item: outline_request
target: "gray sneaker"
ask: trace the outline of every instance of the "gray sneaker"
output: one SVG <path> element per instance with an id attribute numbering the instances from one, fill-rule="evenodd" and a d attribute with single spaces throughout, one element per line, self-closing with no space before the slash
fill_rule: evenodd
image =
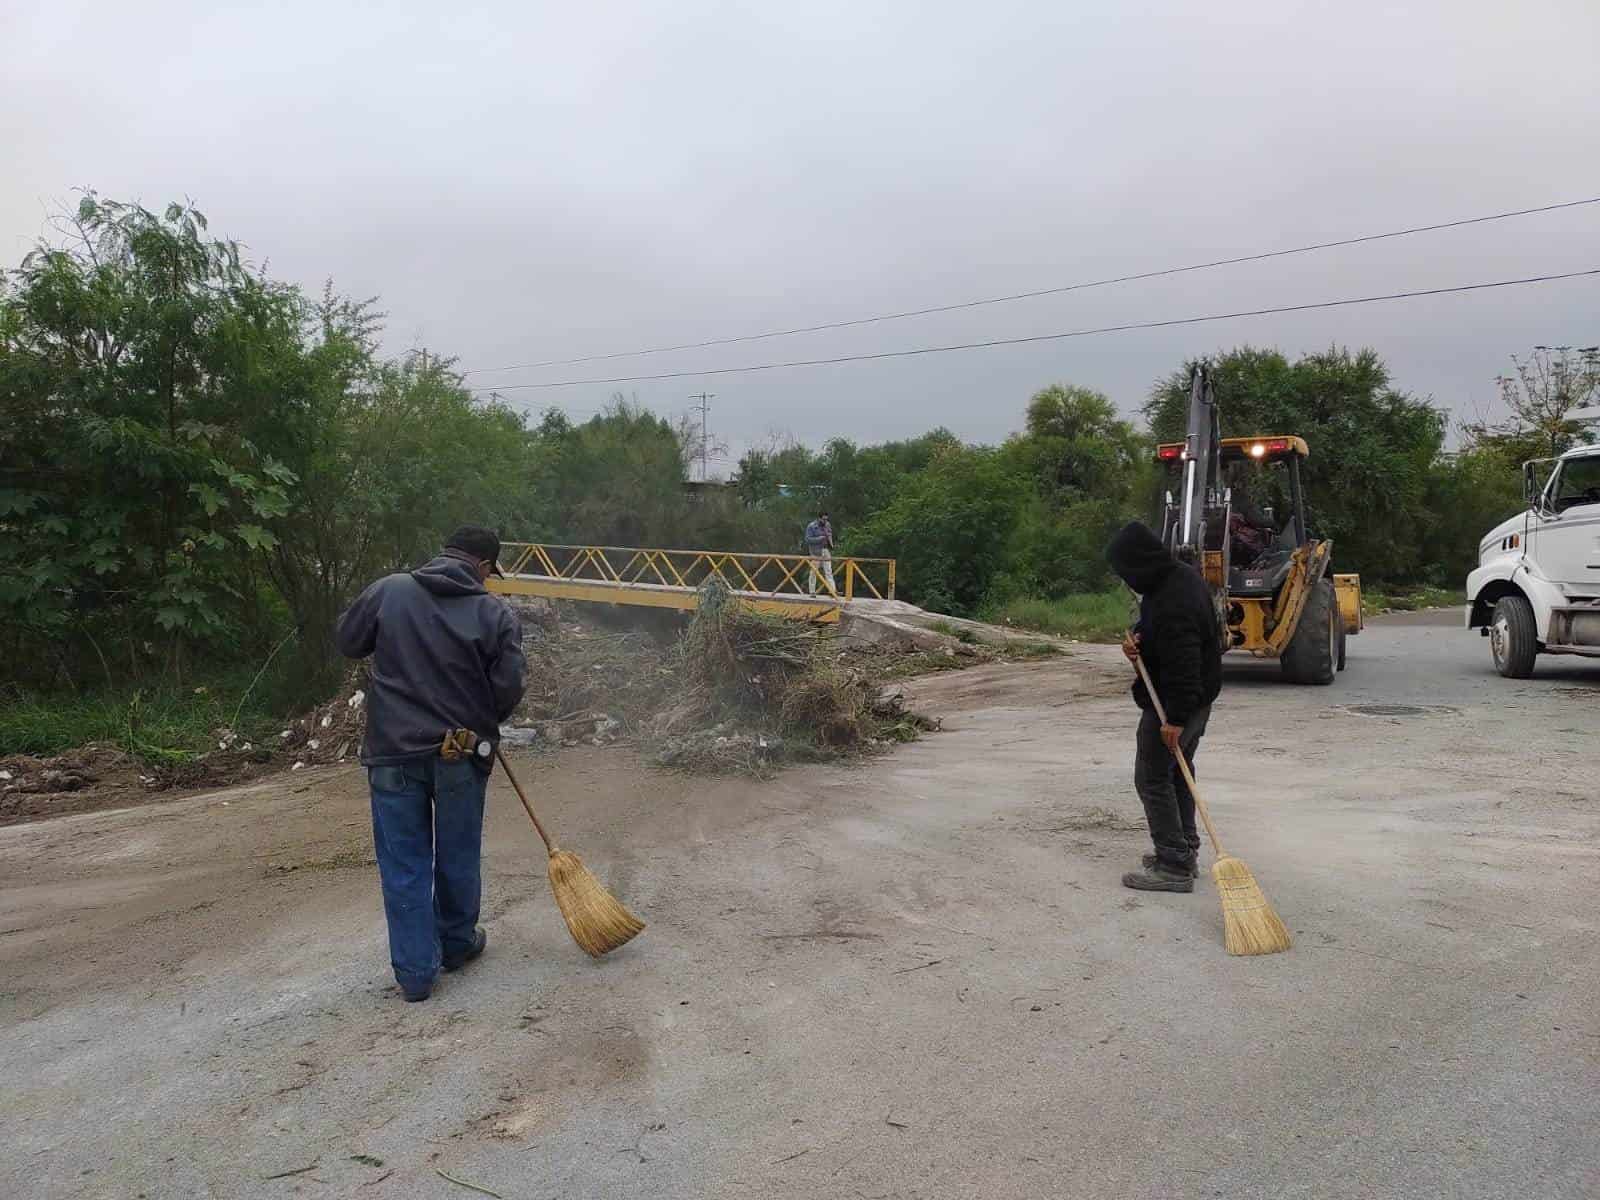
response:
<path id="1" fill-rule="evenodd" d="M 1160 861 L 1158 855 L 1152 853 L 1148 853 L 1142 856 L 1141 861 L 1142 866 L 1147 869 L 1153 868 L 1159 865 Z M 1198 878 L 1199 874 L 1198 864 L 1196 863 L 1190 867 L 1189 871 L 1191 878 Z"/>
<path id="2" fill-rule="evenodd" d="M 1122 882 L 1125 887 L 1136 890 L 1161 892 L 1192 893 L 1194 889 L 1194 879 L 1191 875 L 1170 870 L 1160 864 L 1134 872 L 1123 874 Z"/>

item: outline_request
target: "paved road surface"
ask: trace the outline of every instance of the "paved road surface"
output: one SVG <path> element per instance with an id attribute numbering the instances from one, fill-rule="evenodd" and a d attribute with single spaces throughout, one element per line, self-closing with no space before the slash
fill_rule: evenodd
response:
<path id="1" fill-rule="evenodd" d="M 1063 662 L 962 672 L 917 685 L 950 729 L 867 766 L 799 770 L 763 786 L 652 775 L 612 750 L 528 765 L 551 822 L 652 921 L 646 935 L 607 962 L 591 964 L 565 939 L 516 803 L 497 785 L 490 828 L 489 955 L 419 1007 L 400 1004 L 389 982 L 359 774 L 305 773 L 235 793 L 0 831 L 0 1196 L 471 1198 L 439 1169 L 515 1200 L 538 1198 L 885 1197 L 1571 1198 L 1600 1196 L 1600 795 L 1600 663 L 1550 661 L 1525 683 L 1493 677 L 1485 645 L 1445 613 L 1377 621 L 1351 645 L 1349 671 L 1328 690 L 1280 685 L 1270 667 L 1237 663 L 1199 762 L 1221 826 L 1298 936 L 1292 953 L 1253 961 L 1226 957 L 1210 881 L 1192 898 L 1133 895 L 1116 878 L 1142 849 L 1129 782 L 1131 713 L 1114 652 L 1092 647 Z"/>

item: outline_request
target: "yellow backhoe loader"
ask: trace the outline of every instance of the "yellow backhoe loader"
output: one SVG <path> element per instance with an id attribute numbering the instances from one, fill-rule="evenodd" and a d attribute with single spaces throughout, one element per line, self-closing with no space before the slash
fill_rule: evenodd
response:
<path id="1" fill-rule="evenodd" d="M 1345 665 L 1345 639 L 1363 628 L 1359 575 L 1331 573 L 1332 541 L 1313 538 L 1307 530 L 1300 464 L 1310 454 L 1306 441 L 1294 435 L 1221 438 L 1219 416 L 1209 369 L 1201 364 L 1192 371 L 1187 440 L 1157 446 L 1157 461 L 1168 468 L 1178 487 L 1165 493 L 1162 539 L 1177 556 L 1198 568 L 1213 591 L 1225 650 L 1243 650 L 1257 657 L 1279 659 L 1285 678 L 1298 683 L 1329 684 Z M 1236 510 L 1230 477 L 1242 483 L 1253 472 L 1284 472 L 1290 512 L 1280 529 L 1273 509 L 1244 502 Z"/>

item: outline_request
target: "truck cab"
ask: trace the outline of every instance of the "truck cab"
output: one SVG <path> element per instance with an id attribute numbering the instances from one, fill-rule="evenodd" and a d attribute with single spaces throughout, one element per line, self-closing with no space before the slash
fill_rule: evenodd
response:
<path id="1" fill-rule="evenodd" d="M 1600 444 L 1572 449 L 1557 458 L 1524 463 L 1525 511 L 1490 530 L 1479 546 L 1479 566 L 1467 576 L 1467 628 L 1476 628 L 1488 640 L 1495 667 L 1503 677 L 1529 678 L 1539 653 L 1600 657 Z"/>

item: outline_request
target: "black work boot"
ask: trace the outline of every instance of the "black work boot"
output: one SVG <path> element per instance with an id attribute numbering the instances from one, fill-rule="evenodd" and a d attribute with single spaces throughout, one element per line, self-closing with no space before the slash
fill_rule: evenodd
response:
<path id="1" fill-rule="evenodd" d="M 1159 865 L 1160 861 L 1158 855 L 1154 853 L 1148 853 L 1142 856 L 1141 862 L 1143 867 L 1147 869 L 1153 868 Z M 1189 867 L 1189 873 L 1192 878 L 1198 878 L 1199 872 L 1198 864 L 1197 862 Z"/>
<path id="2" fill-rule="evenodd" d="M 1124 874 L 1121 880 L 1124 886 L 1133 890 L 1185 893 L 1192 893 L 1194 889 L 1194 877 L 1186 872 L 1175 870 L 1159 862 L 1153 866 Z"/>
<path id="3" fill-rule="evenodd" d="M 486 931 L 480 927 L 475 929 L 471 946 L 458 956 L 454 956 L 442 962 L 442 970 L 450 972 L 459 970 L 464 966 L 478 957 L 483 953 L 487 942 Z"/>

